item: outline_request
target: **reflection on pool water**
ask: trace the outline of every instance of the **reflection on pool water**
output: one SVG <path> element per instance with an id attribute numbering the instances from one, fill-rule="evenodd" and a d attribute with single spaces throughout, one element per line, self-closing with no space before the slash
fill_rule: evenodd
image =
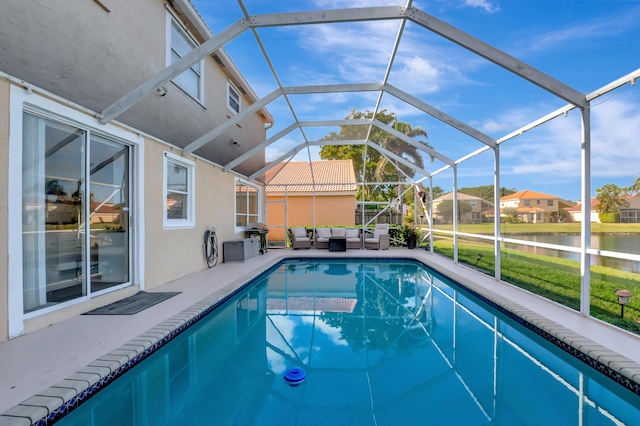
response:
<path id="1" fill-rule="evenodd" d="M 472 298 L 468 293 L 419 263 L 411 261 L 356 260 L 344 261 L 292 260 L 278 266 L 87 401 L 59 422 L 64 425 L 363 425 L 564 425 L 635 424 L 640 398 L 554 346 Z M 307 378 L 299 386 L 290 386 L 283 375 L 290 368 L 304 369 Z"/>

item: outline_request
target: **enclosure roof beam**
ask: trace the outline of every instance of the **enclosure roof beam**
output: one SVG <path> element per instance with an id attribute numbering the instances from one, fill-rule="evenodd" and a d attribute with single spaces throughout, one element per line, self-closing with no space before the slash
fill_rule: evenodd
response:
<path id="1" fill-rule="evenodd" d="M 347 145 L 362 145 L 367 144 L 368 140 L 361 139 L 359 140 L 323 140 L 313 141 L 308 143 L 309 146 L 319 146 L 330 145 L 334 146 Z"/>
<path id="2" fill-rule="evenodd" d="M 387 84 L 384 88 L 384 91 L 430 115 L 435 118 L 449 125 L 479 141 L 489 146 L 494 147 L 497 145 L 495 139 L 449 115 L 411 95 L 391 85 Z"/>
<path id="3" fill-rule="evenodd" d="M 425 170 L 419 167 L 407 160 L 380 146 L 380 145 L 370 141 L 367 141 L 366 145 L 378 151 L 382 154 L 408 167 L 414 171 L 418 172 L 424 176 L 428 177 L 432 175 Z"/>
<path id="4" fill-rule="evenodd" d="M 282 130 L 275 135 L 256 146 L 251 149 L 238 157 L 224 166 L 224 171 L 227 172 L 239 164 L 245 161 L 270 145 L 283 137 L 299 127 L 299 124 L 294 123 Z"/>
<path id="5" fill-rule="evenodd" d="M 144 82 L 139 86 L 103 110 L 97 117 L 102 124 L 105 124 L 113 119 L 140 101 L 145 97 L 180 74 L 185 70 L 220 48 L 246 31 L 248 27 L 246 20 L 242 19 L 226 28 L 216 35 L 209 39 L 175 62 L 153 76 Z"/>
<path id="6" fill-rule="evenodd" d="M 384 7 L 371 7 L 344 9 L 308 11 L 254 15 L 249 18 L 248 25 L 255 28 L 296 25 L 321 24 L 330 23 L 351 22 L 401 19 L 405 19 L 406 8 L 401 6 L 388 6 Z"/>
<path id="7" fill-rule="evenodd" d="M 583 108 L 587 107 L 586 95 L 525 63 L 506 53 L 456 28 L 416 8 L 412 8 L 406 11 L 407 18 L 419 25 L 445 38 L 507 70 L 578 107 Z"/>
<path id="8" fill-rule="evenodd" d="M 217 126 L 189 144 L 183 149 L 183 154 L 190 154 L 226 131 L 231 127 L 241 121 L 245 117 L 263 108 L 268 104 L 282 95 L 282 91 L 277 89 L 234 116 L 234 117 Z"/>
<path id="9" fill-rule="evenodd" d="M 300 122 L 300 127 L 333 127 L 337 126 L 358 125 L 368 125 L 372 123 L 372 119 L 345 119 L 341 120 L 328 120 L 308 121 L 304 121 Z"/>
<path id="10" fill-rule="evenodd" d="M 282 90 L 284 94 L 318 94 L 327 93 L 350 92 L 356 92 L 379 91 L 383 88 L 381 83 L 364 83 L 354 84 L 350 83 L 348 84 L 337 84 L 319 85 L 297 86 L 291 86 L 283 87 Z"/>
<path id="11" fill-rule="evenodd" d="M 252 180 L 262 175 L 272 168 L 280 164 L 284 160 L 295 155 L 306 146 L 306 143 L 301 143 L 295 147 L 295 148 L 284 154 L 278 158 L 261 169 L 257 171 L 248 177 L 248 179 Z"/>
<path id="12" fill-rule="evenodd" d="M 314 127 L 352 125 L 370 125 L 372 120 L 368 119 L 357 119 L 355 120 L 336 120 L 314 121 L 305 121 L 292 124 L 275 135 L 228 163 L 224 167 L 224 171 L 227 172 L 239 164 L 245 161 L 270 145 L 274 143 L 294 130 L 303 127 Z M 330 141 L 321 141 L 328 146 Z M 334 145 L 344 144 L 344 141 L 339 141 L 340 143 Z M 313 141 L 312 145 L 317 145 L 317 143 Z"/>
<path id="13" fill-rule="evenodd" d="M 381 122 L 375 119 L 372 124 L 384 131 L 389 133 L 395 137 L 402 140 L 407 143 L 425 152 L 434 157 L 447 164 L 453 165 L 454 161 L 442 154 L 436 151 L 431 147 L 394 129 L 394 128 Z"/>

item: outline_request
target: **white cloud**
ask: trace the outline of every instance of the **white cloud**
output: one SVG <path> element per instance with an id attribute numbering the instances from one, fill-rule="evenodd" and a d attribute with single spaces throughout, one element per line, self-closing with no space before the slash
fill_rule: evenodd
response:
<path id="1" fill-rule="evenodd" d="M 496 2 L 492 2 L 487 0 L 463 0 L 463 4 L 468 7 L 479 8 L 489 13 L 497 13 L 500 9 Z"/>
<path id="2" fill-rule="evenodd" d="M 559 179 L 578 181 L 581 174 L 581 124 L 580 113 L 574 109 L 567 118 L 561 116 L 524 135 L 506 142 L 501 151 L 501 172 L 506 175 L 524 175 L 548 181 Z M 596 99 L 591 110 L 591 169 L 593 178 L 608 177 L 632 177 L 637 176 L 640 162 L 640 151 L 638 147 L 640 131 L 640 103 L 623 96 L 610 99 L 599 105 Z M 528 113 L 530 117 L 537 117 L 526 111 L 514 111 L 507 115 L 520 116 Z M 497 120 L 500 123 L 508 122 L 508 118 L 503 117 Z"/>

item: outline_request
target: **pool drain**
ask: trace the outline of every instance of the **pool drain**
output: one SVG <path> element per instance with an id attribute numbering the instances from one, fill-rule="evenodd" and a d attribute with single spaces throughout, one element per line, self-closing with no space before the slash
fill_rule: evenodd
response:
<path id="1" fill-rule="evenodd" d="M 306 373 L 303 369 L 299 368 L 291 368 L 286 371 L 284 375 L 284 379 L 289 385 L 293 386 L 297 386 L 304 381 L 306 377 Z"/>

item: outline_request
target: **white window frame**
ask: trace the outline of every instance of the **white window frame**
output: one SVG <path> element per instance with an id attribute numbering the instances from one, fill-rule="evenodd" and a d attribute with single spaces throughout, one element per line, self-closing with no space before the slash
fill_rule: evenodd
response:
<path id="1" fill-rule="evenodd" d="M 166 20 L 166 65 L 167 67 L 173 63 L 171 58 L 172 54 L 172 28 L 175 27 L 186 42 L 194 48 L 198 46 L 199 44 L 179 20 L 169 9 L 167 9 Z M 204 59 L 199 62 L 200 66 L 200 70 L 199 72 L 193 69 L 193 65 L 190 69 L 199 75 L 198 90 L 196 95 L 184 87 L 174 79 L 170 81 L 183 92 L 190 97 L 203 106 L 204 106 Z M 183 72 L 187 72 L 190 70 L 186 70 Z"/>
<path id="2" fill-rule="evenodd" d="M 130 248 L 131 278 L 128 284 L 113 287 L 112 292 L 130 285 L 139 285 L 141 290 L 145 290 L 144 261 L 144 205 L 143 201 L 144 187 L 144 138 L 114 124 L 101 124 L 93 113 L 78 105 L 64 100 L 57 101 L 55 96 L 36 88 L 25 88 L 12 85 L 9 92 L 10 122 L 9 145 L 8 200 L 22 200 L 22 164 L 23 112 L 29 112 L 60 123 L 70 125 L 130 146 L 132 160 L 131 183 L 132 191 L 130 208 L 134 213 L 131 218 L 130 227 L 131 244 Z M 16 255 L 9 256 L 8 269 L 8 326 L 9 338 L 14 338 L 24 334 L 24 320 L 48 314 L 86 301 L 104 293 L 98 292 L 28 313 L 23 312 L 22 218 L 21 201 L 10 204 L 8 211 L 8 243 Z"/>
<path id="3" fill-rule="evenodd" d="M 236 233 L 244 231 L 248 226 L 253 221 L 249 220 L 249 212 L 248 197 L 247 200 L 247 214 L 246 212 L 247 220 L 247 227 L 239 226 L 236 225 L 236 218 L 238 214 L 238 210 L 236 188 L 239 185 L 243 185 L 257 189 L 257 216 L 255 222 L 262 222 L 262 195 L 263 187 L 240 178 L 235 178 L 234 183 L 234 189 L 233 193 L 234 199 L 234 211 L 233 220 L 235 231 Z"/>
<path id="4" fill-rule="evenodd" d="M 195 163 L 187 159 L 165 151 L 163 157 L 163 196 L 162 200 L 163 218 L 163 225 L 164 229 L 172 229 L 195 228 L 195 200 L 196 196 L 195 185 Z M 186 219 L 169 219 L 167 213 L 167 199 L 168 193 L 167 170 L 170 163 L 179 165 L 187 169 L 187 191 L 185 192 L 187 200 L 185 204 L 186 212 Z"/>
<path id="5" fill-rule="evenodd" d="M 227 108 L 234 114 L 239 114 L 242 110 L 242 94 L 237 88 L 231 81 L 227 80 Z M 232 97 L 237 101 L 238 107 L 237 112 L 232 106 L 230 101 Z"/>

